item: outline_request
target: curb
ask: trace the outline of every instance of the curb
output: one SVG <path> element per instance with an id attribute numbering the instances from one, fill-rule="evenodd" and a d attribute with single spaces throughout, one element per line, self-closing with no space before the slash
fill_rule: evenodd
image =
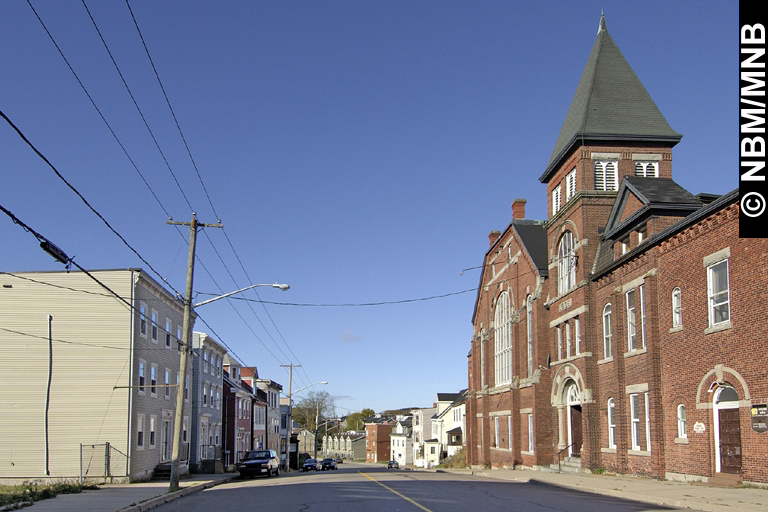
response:
<path id="1" fill-rule="evenodd" d="M 207 489 L 221 484 L 233 481 L 235 477 L 229 477 L 213 481 L 209 481 L 194 485 L 144 501 L 144 502 L 121 509 L 120 512 L 144 512 L 151 509 L 201 490 Z"/>

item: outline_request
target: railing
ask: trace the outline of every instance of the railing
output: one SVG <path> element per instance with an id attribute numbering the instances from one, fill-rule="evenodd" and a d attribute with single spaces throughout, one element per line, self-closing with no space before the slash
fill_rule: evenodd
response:
<path id="1" fill-rule="evenodd" d="M 574 447 L 576 443 L 574 442 L 567 446 L 563 449 L 558 452 L 558 472 L 562 471 L 561 470 L 561 455 L 562 453 L 567 451 L 572 447 Z"/>
<path id="2" fill-rule="evenodd" d="M 217 445 L 202 445 L 200 448 L 200 460 L 217 460 L 221 458 L 221 446 Z"/>

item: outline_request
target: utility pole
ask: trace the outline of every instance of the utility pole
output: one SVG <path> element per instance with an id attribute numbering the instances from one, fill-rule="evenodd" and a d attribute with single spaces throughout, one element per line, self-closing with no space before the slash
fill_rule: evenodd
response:
<path id="1" fill-rule="evenodd" d="M 174 441 L 172 447 L 171 475 L 170 480 L 169 493 L 179 490 L 179 477 L 180 451 L 182 439 L 182 433 L 184 402 L 184 396 L 186 377 L 188 353 L 190 349 L 190 338 L 194 266 L 197 230 L 206 227 L 224 228 L 220 221 L 216 224 L 205 224 L 197 222 L 196 213 L 193 212 L 192 222 L 177 222 L 170 219 L 165 223 L 173 225 L 182 225 L 190 227 L 190 238 L 188 258 L 188 265 L 186 283 L 186 291 L 184 299 L 184 310 L 182 336 L 184 340 L 179 340 L 182 348 L 180 356 L 179 384 L 177 388 L 176 404 L 174 422 Z"/>
<path id="2" fill-rule="evenodd" d="M 292 372 L 294 367 L 301 367 L 301 364 L 281 364 L 280 367 L 289 367 L 289 375 L 288 390 L 289 406 L 287 418 L 286 441 L 286 463 L 285 472 L 290 473 L 290 439 L 292 431 Z"/>

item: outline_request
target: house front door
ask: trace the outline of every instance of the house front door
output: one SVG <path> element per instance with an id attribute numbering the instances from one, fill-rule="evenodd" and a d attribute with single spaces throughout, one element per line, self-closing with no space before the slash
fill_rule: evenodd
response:
<path id="1" fill-rule="evenodd" d="M 569 451 L 569 455 L 575 457 L 580 457 L 581 446 L 583 442 L 582 433 L 582 405 L 572 405 L 569 412 L 570 420 L 570 437 L 571 447 Z"/>

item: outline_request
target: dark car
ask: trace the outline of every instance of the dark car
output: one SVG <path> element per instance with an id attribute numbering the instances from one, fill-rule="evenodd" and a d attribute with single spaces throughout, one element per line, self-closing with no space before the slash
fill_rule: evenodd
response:
<path id="1" fill-rule="evenodd" d="M 316 459 L 310 458 L 305 461 L 302 467 L 302 471 L 306 472 L 311 470 L 315 470 L 316 471 L 320 469 L 319 467 L 321 463 Z"/>
<path id="2" fill-rule="evenodd" d="M 258 475 L 274 476 L 279 476 L 279 461 L 275 450 L 253 450 L 245 453 L 241 461 L 237 463 L 237 469 L 242 477 L 250 477 Z"/>
<path id="3" fill-rule="evenodd" d="M 388 462 L 388 468 L 392 468 L 399 469 L 399 464 L 396 460 L 392 460 Z"/>
<path id="4" fill-rule="evenodd" d="M 341 458 L 336 458 L 335 460 L 336 464 L 340 464 L 343 463 L 343 459 Z"/>
<path id="5" fill-rule="evenodd" d="M 334 470 L 338 469 L 334 458 L 326 458 L 322 460 L 322 470 Z"/>

